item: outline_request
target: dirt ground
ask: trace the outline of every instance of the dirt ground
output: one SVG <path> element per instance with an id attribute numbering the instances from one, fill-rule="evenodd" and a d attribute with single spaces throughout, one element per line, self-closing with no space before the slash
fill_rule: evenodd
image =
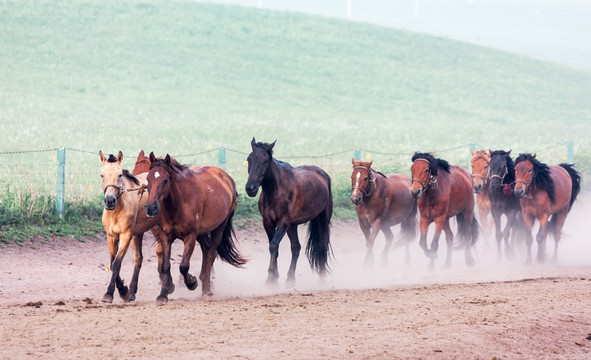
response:
<path id="1" fill-rule="evenodd" d="M 96 359 L 100 358 L 253 359 L 591 359 L 591 260 L 587 233 L 577 227 L 585 223 L 585 208 L 579 207 L 578 214 L 566 222 L 573 234 L 561 243 L 558 264 L 540 265 L 523 265 L 524 255 L 513 261 L 495 259 L 496 243 L 482 240 L 476 252 L 477 264 L 472 270 L 465 266 L 462 252 L 454 252 L 452 269 L 443 269 L 445 243 L 440 246 L 440 256 L 433 272 L 427 271 L 427 261 L 415 242 L 411 248 L 411 264 L 405 265 L 402 248 L 389 253 L 389 264 L 370 268 L 363 266 L 365 244 L 356 223 L 334 223 L 332 230 L 332 242 L 335 255 L 331 275 L 323 286 L 312 272 L 304 256 L 299 260 L 296 288 L 286 289 L 284 284 L 289 258 L 289 241 L 283 240 L 280 250 L 280 287 L 271 289 L 265 286 L 268 257 L 267 243 L 261 225 L 237 231 L 241 252 L 251 259 L 246 269 L 237 269 L 215 261 L 214 298 L 202 299 L 200 289 L 189 292 L 177 276 L 182 244 L 179 240 L 173 246 L 173 274 L 177 287 L 167 306 L 157 306 L 155 302 L 159 289 L 153 238 L 147 235 L 144 244 L 144 260 L 136 303 L 124 303 L 117 295 L 113 304 L 100 303 L 111 273 L 104 268 L 108 258 L 106 241 L 51 240 L 43 244 L 36 242 L 21 248 L 11 244 L 0 249 L 0 359 Z M 133 270 L 129 253 L 122 267 L 123 278 L 128 281 Z M 197 251 L 193 258 L 191 272 L 198 274 L 200 255 Z M 384 240 L 380 235 L 374 251 L 378 260 Z"/>

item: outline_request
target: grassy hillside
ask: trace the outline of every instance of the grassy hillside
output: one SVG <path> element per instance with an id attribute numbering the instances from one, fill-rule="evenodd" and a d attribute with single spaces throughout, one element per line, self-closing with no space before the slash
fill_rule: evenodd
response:
<path id="1" fill-rule="evenodd" d="M 140 149 L 175 155 L 195 154 L 222 146 L 239 151 L 228 154 L 228 169 L 241 189 L 246 179 L 245 157 L 252 137 L 268 142 L 277 139 L 276 156 L 298 163 L 317 163 L 329 170 L 345 200 L 352 151 L 322 159 L 311 157 L 357 147 L 400 156 L 363 153 L 375 159 L 376 169 L 407 171 L 411 152 L 441 150 L 472 142 L 487 147 L 540 152 L 539 157 L 549 162 L 563 161 L 565 140 L 575 140 L 575 161 L 591 169 L 588 134 L 591 129 L 591 75 L 505 53 L 462 43 L 390 29 L 304 15 L 190 2 L 148 1 L 3 2 L 0 11 L 0 131 L 4 136 L 0 146 L 1 181 L 14 189 L 17 183 L 27 191 L 52 193 L 55 186 L 55 152 L 6 154 L 15 150 L 50 149 L 60 146 L 83 150 L 67 152 L 67 183 L 69 199 L 94 199 L 100 192 L 98 149 L 108 153 L 123 150 L 128 168 Z M 216 152 L 179 158 L 185 163 L 216 164 Z M 439 154 L 447 159 L 467 165 L 468 151 L 464 148 Z"/>

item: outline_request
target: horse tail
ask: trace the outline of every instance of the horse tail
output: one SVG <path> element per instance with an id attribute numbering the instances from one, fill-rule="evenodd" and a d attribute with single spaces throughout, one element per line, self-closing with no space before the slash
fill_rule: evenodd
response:
<path id="1" fill-rule="evenodd" d="M 232 211 L 227 221 L 223 231 L 222 238 L 221 242 L 217 249 L 217 252 L 221 259 L 231 265 L 236 267 L 241 268 L 245 265 L 247 260 L 239 253 L 235 245 L 236 238 L 234 229 L 232 224 L 233 220 L 234 211 Z"/>
<path id="2" fill-rule="evenodd" d="M 569 212 L 580 191 L 581 187 L 581 176 L 579 172 L 575 170 L 573 165 L 565 163 L 558 164 L 567 171 L 571 178 L 572 188 L 571 193 L 571 197 L 569 207 Z"/>
<path id="3" fill-rule="evenodd" d="M 327 204 L 324 210 L 315 218 L 310 221 L 308 227 L 308 239 L 306 247 L 306 252 L 311 268 L 315 271 L 320 273 L 327 272 L 330 270 L 328 263 L 329 259 L 333 256 L 330 240 L 330 225 L 333 209 L 333 202 L 330 177 L 325 175 L 328 185 L 329 195 Z"/>
<path id="4" fill-rule="evenodd" d="M 467 246 L 473 246 L 477 242 L 480 230 L 480 227 L 475 216 L 476 215 L 472 215 L 472 221 L 470 226 L 468 227 L 465 220 L 464 214 L 462 212 L 456 216 L 458 227 L 458 231 L 457 235 L 460 241 L 455 245 L 454 244 L 454 249 L 459 249 L 464 248 Z"/>

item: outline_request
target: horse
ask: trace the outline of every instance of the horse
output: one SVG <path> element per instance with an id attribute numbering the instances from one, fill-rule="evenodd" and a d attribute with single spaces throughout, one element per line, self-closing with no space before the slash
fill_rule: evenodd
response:
<path id="1" fill-rule="evenodd" d="M 458 234 L 461 241 L 460 246 L 465 247 L 465 262 L 470 268 L 475 264 L 471 252 L 471 248 L 478 239 L 479 227 L 473 212 L 474 208 L 473 186 L 471 174 L 459 166 L 451 165 L 443 159 L 435 158 L 432 154 L 415 152 L 412 158 L 411 173 L 412 173 L 410 193 L 418 202 L 420 217 L 420 240 L 419 245 L 430 259 L 429 269 L 433 270 L 434 260 L 437 256 L 438 243 L 442 230 L 446 232 L 447 250 L 446 267 L 451 267 L 451 256 L 453 241 L 453 234 L 450 227 L 449 218 L 456 216 L 458 227 Z M 426 241 L 428 228 L 431 222 L 435 222 L 435 231 L 430 250 Z"/>
<path id="2" fill-rule="evenodd" d="M 290 240 L 292 257 L 287 276 L 287 285 L 295 285 L 295 271 L 301 247 L 297 231 L 298 225 L 308 222 L 308 240 L 306 248 L 306 254 L 312 269 L 317 272 L 322 282 L 328 270 L 328 261 L 331 254 L 330 237 L 330 222 L 333 210 L 333 202 L 331 190 L 331 180 L 328 174 L 317 166 L 300 166 L 295 168 L 288 164 L 273 158 L 273 148 L 276 141 L 270 144 L 256 141 L 254 137 L 251 142 L 252 151 L 248 156 L 248 179 L 244 189 L 249 197 L 257 196 L 259 186 L 262 190 L 257 204 L 263 220 L 263 225 L 269 241 L 270 263 L 268 270 L 267 284 L 276 285 L 279 277 L 277 262 L 279 245 L 286 232 Z"/>
<path id="3" fill-rule="evenodd" d="M 410 178 L 402 174 L 393 174 L 385 175 L 371 168 L 373 162 L 356 161 L 353 157 L 352 161 L 353 171 L 351 176 L 352 184 L 352 192 L 351 199 L 355 206 L 360 227 L 366 239 L 366 246 L 365 265 L 373 265 L 374 260 L 373 247 L 376 236 L 381 230 L 387 240 L 381 256 L 381 261 L 383 265 L 387 264 L 387 255 L 393 241 L 394 236 L 390 228 L 400 223 L 402 239 L 399 243 L 407 245 L 406 259 L 409 263 L 409 252 L 408 245 L 416 237 L 417 223 L 417 203 L 410 193 Z"/>
<path id="4" fill-rule="evenodd" d="M 526 263 L 532 263 L 531 246 L 533 241 L 532 228 L 536 219 L 539 223 L 539 230 L 536 238 L 538 245 L 537 261 L 541 263 L 546 260 L 546 238 L 549 231 L 555 239 L 553 262 L 557 262 L 557 250 L 563 226 L 567 216 L 580 190 L 581 184 L 581 175 L 575 170 L 573 165 L 564 163 L 557 165 L 549 166 L 537 160 L 535 154 L 521 153 L 515 160 L 515 184 L 514 193 L 520 202 L 522 215 L 526 230 L 527 256 Z"/>
<path id="5" fill-rule="evenodd" d="M 143 148 L 138 155 L 132 174 L 137 175 L 145 172 L 149 172 L 151 162 L 150 161 L 149 157 L 145 155 Z M 195 166 L 191 168 L 194 172 L 203 166 Z"/>
<path id="6" fill-rule="evenodd" d="M 143 187 L 147 185 L 146 174 L 136 176 L 121 168 L 123 157 L 121 150 L 116 157 L 111 153 L 108 158 L 99 150 L 99 155 L 103 166 L 101 170 L 102 184 L 104 195 L 104 208 L 102 216 L 102 223 L 106 233 L 110 255 L 111 279 L 106 292 L 102 299 L 103 302 L 112 303 L 115 286 L 116 286 L 122 299 L 126 301 L 135 301 L 139 274 L 143 259 L 142 250 L 142 240 L 144 232 L 155 226 L 157 221 L 148 218 L 143 210 L 147 197 L 143 195 Z M 129 289 L 120 277 L 121 263 L 130 244 L 134 252 L 134 270 Z"/>
<path id="7" fill-rule="evenodd" d="M 197 279 L 189 273 L 190 259 L 197 241 L 200 245 L 203 256 L 199 279 L 202 283 L 202 296 L 211 296 L 211 269 L 217 253 L 222 260 L 236 267 L 242 267 L 246 262 L 235 246 L 235 237 L 232 221 L 237 202 L 237 193 L 234 181 L 225 171 L 217 167 L 205 166 L 195 171 L 179 163 L 167 154 L 164 159 L 156 158 L 153 152 L 149 155 L 150 167 L 147 177 L 148 185 L 148 197 L 145 207 L 147 217 L 156 218 L 160 229 L 160 241 L 157 246 L 158 270 L 161 282 L 161 292 L 156 301 L 160 305 L 168 303 L 168 295 L 175 291 L 170 271 L 171 244 L 177 237 L 184 241 L 184 250 L 179 268 L 188 289 L 193 290 L 198 286 Z"/>
<path id="8" fill-rule="evenodd" d="M 489 150 L 490 159 L 489 166 L 489 190 L 488 194 L 491 202 L 491 212 L 493 217 L 495 228 L 495 234 L 497 242 L 497 260 L 502 259 L 502 241 L 504 238 L 505 248 L 505 256 L 510 260 L 513 256 L 513 250 L 509 238 L 512 232 L 514 243 L 516 238 L 517 230 L 523 227 L 523 222 L 521 218 L 521 207 L 518 199 L 513 195 L 515 180 L 515 166 L 511 156 L 511 150 L 507 151 L 499 150 L 494 151 Z M 502 220 L 502 215 L 505 215 L 507 219 L 504 230 L 501 230 Z"/>
<path id="9" fill-rule="evenodd" d="M 470 161 L 472 170 L 473 187 L 476 198 L 476 202 L 479 215 L 479 219 L 485 239 L 487 239 L 492 229 L 493 222 L 488 220 L 491 213 L 491 204 L 488 193 L 489 187 L 489 181 L 488 177 L 490 156 L 488 150 L 480 149 L 482 150 L 474 151 L 470 150 L 472 157 Z"/>

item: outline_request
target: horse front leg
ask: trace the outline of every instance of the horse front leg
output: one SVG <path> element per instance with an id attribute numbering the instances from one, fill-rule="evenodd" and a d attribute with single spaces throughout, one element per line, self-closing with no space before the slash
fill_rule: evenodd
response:
<path id="1" fill-rule="evenodd" d="M 139 273 L 143 262 L 142 245 L 143 234 L 139 235 L 134 235 L 132 238 L 131 245 L 134 252 L 134 270 L 131 282 L 129 288 L 129 294 L 128 301 L 135 301 L 137 290 L 139 277 Z"/>
<path id="2" fill-rule="evenodd" d="M 381 255 L 381 259 L 380 266 L 384 267 L 388 265 L 388 254 L 393 243 L 394 236 L 389 226 L 385 225 L 380 228 L 385 237 L 385 243 L 384 248 Z M 406 256 L 405 260 L 407 264 L 410 262 L 410 256 L 408 248 L 408 241 L 406 244 Z"/>
<path id="3" fill-rule="evenodd" d="M 502 221 L 501 220 L 502 213 L 500 211 L 496 210 L 492 210 L 491 213 L 492 215 L 495 228 L 495 236 L 497 244 L 497 253 L 496 260 L 497 262 L 501 261 L 502 257 L 502 242 L 503 234 L 501 228 Z"/>
<path id="4" fill-rule="evenodd" d="M 539 230 L 536 239 L 538 244 L 538 248 L 537 261 L 542 264 L 546 258 L 546 240 L 548 232 L 549 215 L 545 214 L 538 218 L 539 225 Z"/>
<path id="5" fill-rule="evenodd" d="M 364 265 L 371 267 L 373 267 L 374 263 L 374 259 L 373 248 L 375 241 L 375 239 L 380 230 L 381 225 L 381 221 L 382 220 L 378 219 L 371 224 L 370 223 L 369 233 L 366 237 L 366 254 L 365 258 Z"/>
<path id="6" fill-rule="evenodd" d="M 514 258 L 514 251 L 512 242 L 510 242 L 511 234 L 515 232 L 516 225 L 518 222 L 517 216 L 519 216 L 518 211 L 511 210 L 506 214 L 507 218 L 507 222 L 505 228 L 503 232 L 503 236 L 505 244 L 505 257 L 510 260 Z"/>
<path id="7" fill-rule="evenodd" d="M 168 295 L 173 293 L 175 289 L 170 270 L 171 270 L 170 260 L 171 252 L 171 246 L 172 242 L 170 234 L 160 232 L 159 241 L 156 249 L 156 253 L 158 258 L 158 269 L 161 286 L 161 292 L 157 299 L 157 305 L 165 305 L 168 301 Z"/>
<path id="8" fill-rule="evenodd" d="M 287 274 L 287 278 L 286 282 L 288 287 L 295 287 L 295 274 L 297 263 L 299 257 L 301 246 L 298 236 L 297 229 L 297 225 L 293 224 L 287 229 L 287 234 L 290 240 L 291 246 L 291 254 L 292 254 L 290 266 Z"/>
<path id="9" fill-rule="evenodd" d="M 183 253 L 179 267 L 179 270 L 182 275 L 184 279 L 185 284 L 189 290 L 195 290 L 198 285 L 197 278 L 189 273 L 190 264 L 190 260 L 194 250 L 196 241 L 196 233 L 193 232 L 185 235 L 183 239 L 184 245 Z"/>
<path id="10" fill-rule="evenodd" d="M 526 260 L 526 264 L 532 264 L 531 247 L 533 241 L 532 230 L 535 219 L 534 217 L 525 213 L 525 210 L 522 210 L 522 214 L 524 222 L 526 237 L 527 253 Z"/>
<path id="11" fill-rule="evenodd" d="M 279 277 L 278 266 L 277 267 L 278 251 L 279 245 L 287 230 L 288 227 L 286 222 L 282 222 L 277 225 L 274 231 L 273 236 L 269 243 L 270 261 L 268 272 L 267 284 L 276 284 Z"/>
<path id="12" fill-rule="evenodd" d="M 430 222 L 428 218 L 421 215 L 419 223 L 420 235 L 419 245 L 424 252 L 427 257 L 430 257 L 430 252 L 427 245 L 427 237 L 428 229 Z"/>
<path id="13" fill-rule="evenodd" d="M 432 271 L 434 267 L 434 261 L 437 257 L 438 248 L 439 244 L 439 239 L 445 223 L 447 219 L 443 215 L 434 220 L 435 226 L 435 230 L 432 242 L 431 241 L 430 258 L 431 260 L 428 268 Z M 451 263 L 451 256 L 450 261 Z"/>
<path id="14" fill-rule="evenodd" d="M 121 265 L 123 259 L 129 247 L 131 240 L 132 236 L 130 232 L 119 234 L 118 248 L 117 253 L 111 264 L 111 269 L 112 273 L 111 284 L 115 283 L 120 296 L 124 301 L 128 301 L 129 297 L 129 290 L 127 286 L 125 286 L 123 281 L 120 277 L 120 273 Z"/>
<path id="15" fill-rule="evenodd" d="M 116 255 L 118 249 L 119 239 L 119 234 L 111 235 L 107 233 L 107 239 L 110 257 L 109 267 L 112 272 L 110 281 L 107 290 L 102 299 L 102 302 L 112 303 L 116 284 L 118 285 L 116 287 L 123 286 L 123 282 L 119 276 L 119 271 L 114 271 L 113 265 Z"/>

